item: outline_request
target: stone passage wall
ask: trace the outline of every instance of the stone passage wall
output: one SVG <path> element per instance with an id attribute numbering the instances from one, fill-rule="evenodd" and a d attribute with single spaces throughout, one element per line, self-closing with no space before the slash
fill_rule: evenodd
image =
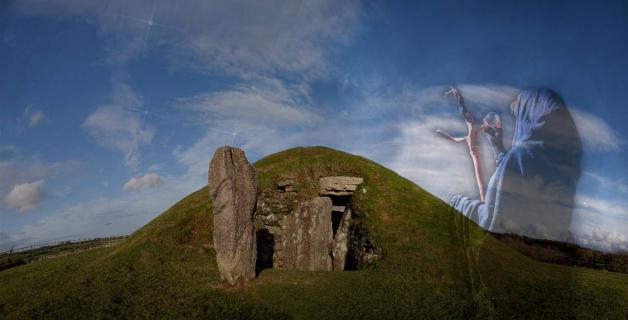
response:
<path id="1" fill-rule="evenodd" d="M 358 263 L 354 260 L 364 260 L 362 256 L 368 253 L 364 243 L 373 244 L 370 239 L 366 240 L 361 238 L 368 238 L 368 234 L 359 219 L 352 221 L 353 214 L 349 204 L 354 193 L 363 182 L 361 177 L 321 177 L 319 196 L 307 201 L 299 201 L 298 195 L 299 189 L 293 180 L 284 180 L 277 182 L 275 189 L 263 192 L 258 199 L 257 210 L 258 270 L 265 268 L 272 268 L 318 271 L 340 271 L 348 269 L 356 269 L 366 263 Z M 380 250 L 371 250 L 370 254 L 375 253 L 375 259 L 367 259 L 370 263 L 382 256 Z M 352 235 L 352 230 L 359 231 Z"/>
<path id="2" fill-rule="evenodd" d="M 282 223 L 285 217 L 295 215 L 298 204 L 298 189 L 292 180 L 283 180 L 276 183 L 276 188 L 271 190 L 266 190 L 259 195 L 257 205 L 256 225 L 257 227 L 258 252 L 258 263 L 257 267 L 258 271 L 265 268 L 283 268 L 284 264 Z"/>

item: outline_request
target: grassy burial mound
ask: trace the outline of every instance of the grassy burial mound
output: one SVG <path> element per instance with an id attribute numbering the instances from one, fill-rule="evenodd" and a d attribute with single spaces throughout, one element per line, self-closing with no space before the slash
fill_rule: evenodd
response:
<path id="1" fill-rule="evenodd" d="M 316 196 L 319 189 L 319 178 L 327 176 L 357 176 L 365 179 L 351 200 L 351 207 L 358 215 L 371 240 L 381 249 L 381 258 L 374 263 L 352 271 L 289 271 L 271 267 L 263 269 L 254 281 L 232 287 L 220 282 L 212 245 L 212 209 L 207 187 L 192 193 L 117 245 L 24 265 L 0 272 L 0 318 L 184 318 L 317 318 L 341 319 L 348 318 L 564 318 L 625 318 L 628 313 L 628 275 L 537 262 L 506 246 L 418 186 L 368 159 L 323 147 L 289 149 L 255 162 L 260 193 L 268 193 L 288 178 L 299 190 L 298 197 L 309 199 Z"/>

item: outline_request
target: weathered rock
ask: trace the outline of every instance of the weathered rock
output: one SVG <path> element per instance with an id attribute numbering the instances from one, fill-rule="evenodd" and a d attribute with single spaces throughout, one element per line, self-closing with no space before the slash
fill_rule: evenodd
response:
<path id="1" fill-rule="evenodd" d="M 292 180 L 286 179 L 287 180 L 283 180 L 279 181 L 276 183 L 278 188 L 281 189 L 285 189 L 286 187 L 294 185 L 294 182 Z"/>
<path id="2" fill-rule="evenodd" d="M 301 203 L 294 215 L 289 215 L 284 218 L 282 228 L 282 249 L 283 259 L 282 263 L 284 268 L 311 271 L 332 271 L 331 247 L 333 236 L 331 217 L 332 207 L 332 202 L 330 198 L 326 197 L 318 197 L 308 201 Z"/>
<path id="3" fill-rule="evenodd" d="M 290 179 L 285 179 L 287 180 L 282 180 L 277 182 L 277 187 L 280 191 L 281 192 L 294 192 L 298 191 L 298 189 L 295 185 L 294 181 Z"/>
<path id="4" fill-rule="evenodd" d="M 333 271 L 341 271 L 345 270 L 345 266 L 347 255 L 348 250 L 349 232 L 349 225 L 351 217 L 351 211 L 348 207 L 344 212 L 343 216 L 335 235 L 332 244 L 332 253 Z"/>
<path id="5" fill-rule="evenodd" d="M 319 196 L 348 196 L 352 195 L 357 188 L 357 186 L 364 182 L 363 178 L 358 177 L 337 176 L 325 177 L 319 179 L 320 187 Z"/>
<path id="6" fill-rule="evenodd" d="M 365 217 L 364 215 L 357 212 L 352 212 L 351 218 L 351 222 L 349 226 L 349 233 L 348 250 L 345 263 L 345 270 L 358 270 L 369 266 L 382 259 L 384 255 L 383 250 L 375 244 L 374 240 L 371 236 L 363 221 Z"/>
<path id="7" fill-rule="evenodd" d="M 261 216 L 261 218 L 259 219 L 263 225 L 268 226 L 279 226 L 279 222 L 276 215 L 275 214 L 271 214 L 266 216 Z"/>
<path id="8" fill-rule="evenodd" d="M 214 217 L 213 222 L 213 240 L 219 272 L 222 279 L 233 285 L 239 280 L 248 281 L 255 277 L 256 256 L 255 207 L 256 203 L 257 183 L 254 169 L 248 162 L 244 152 L 240 149 L 224 146 L 216 150 L 210 164 L 208 184 L 212 203 Z"/>
<path id="9" fill-rule="evenodd" d="M 291 178 L 285 178 L 275 182 L 276 188 L 271 188 L 261 191 L 258 195 L 258 199 L 256 211 L 256 224 L 259 229 L 267 229 L 274 238 L 267 237 L 258 238 L 257 245 L 268 248 L 273 247 L 272 258 L 272 268 L 284 269 L 283 261 L 282 242 L 282 228 L 284 217 L 290 215 L 294 215 L 298 206 L 298 186 Z M 262 269 L 270 267 L 267 264 L 259 263 Z M 266 243 L 273 239 L 273 244 Z M 266 257 L 265 261 L 270 261 Z"/>

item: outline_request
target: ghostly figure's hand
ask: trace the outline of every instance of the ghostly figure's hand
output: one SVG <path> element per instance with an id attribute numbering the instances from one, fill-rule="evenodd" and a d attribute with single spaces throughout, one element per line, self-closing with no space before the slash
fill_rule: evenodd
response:
<path id="1" fill-rule="evenodd" d="M 478 150 L 478 133 L 482 131 L 481 127 L 472 124 L 467 122 L 468 132 L 466 136 L 458 137 L 454 137 L 442 130 L 436 130 L 436 133 L 442 137 L 448 140 L 459 143 L 466 143 L 468 147 L 471 154 L 477 154 Z"/>
<path id="2" fill-rule="evenodd" d="M 474 124 L 474 120 L 472 114 L 468 111 L 464 102 L 464 99 L 458 89 L 452 86 L 445 94 L 447 96 L 453 96 L 456 100 L 459 111 L 465 120 L 468 131 L 467 135 L 463 137 L 453 137 L 447 133 L 441 130 L 436 131 L 440 136 L 454 142 L 466 142 L 469 148 L 470 154 L 477 154 L 478 150 L 478 142 L 477 137 L 482 128 Z"/>
<path id="3" fill-rule="evenodd" d="M 482 127 L 474 124 L 474 120 L 472 114 L 467 109 L 464 103 L 464 100 L 459 90 L 452 86 L 449 91 L 445 92 L 445 95 L 452 96 L 457 100 L 458 109 L 465 121 L 468 131 L 467 135 L 462 137 L 453 137 L 449 134 L 441 130 L 436 131 L 440 136 L 451 141 L 461 143 L 466 142 L 470 153 L 474 168 L 475 175 L 481 201 L 485 201 L 485 195 L 484 184 L 481 166 L 479 159 L 478 133 L 482 131 Z"/>
<path id="4" fill-rule="evenodd" d="M 493 151 L 494 157 L 496 161 L 501 154 L 505 153 L 505 149 L 503 145 L 503 134 L 502 123 L 499 115 L 494 112 L 489 112 L 484 118 L 481 126 L 481 130 L 486 134 L 486 138 Z"/>

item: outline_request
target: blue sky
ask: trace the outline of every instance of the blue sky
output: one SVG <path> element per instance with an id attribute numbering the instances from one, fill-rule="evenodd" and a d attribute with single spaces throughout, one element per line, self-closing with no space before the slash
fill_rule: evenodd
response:
<path id="1" fill-rule="evenodd" d="M 369 157 L 391 168 L 447 201 L 454 193 L 476 194 L 467 151 L 437 139 L 432 133 L 438 128 L 461 133 L 464 127 L 450 102 L 441 95 L 447 85 L 457 84 L 478 116 L 490 110 L 499 111 L 508 123 L 507 106 L 521 88 L 539 85 L 552 87 L 566 99 L 586 147 L 572 230 L 579 244 L 608 251 L 628 250 L 628 171 L 625 138 L 628 134 L 625 89 L 628 78 L 628 4 L 622 1 L 599 3 L 573 1 L 450 1 L 390 2 L 316 1 L 252 1 L 140 0 L 136 1 L 22 0 L 0 4 L 0 250 L 41 242 L 131 233 L 179 199 L 206 184 L 208 162 L 215 147 L 228 144 L 244 148 L 250 160 L 294 146 L 326 145 Z M 488 165 L 489 149 L 482 149 Z"/>

